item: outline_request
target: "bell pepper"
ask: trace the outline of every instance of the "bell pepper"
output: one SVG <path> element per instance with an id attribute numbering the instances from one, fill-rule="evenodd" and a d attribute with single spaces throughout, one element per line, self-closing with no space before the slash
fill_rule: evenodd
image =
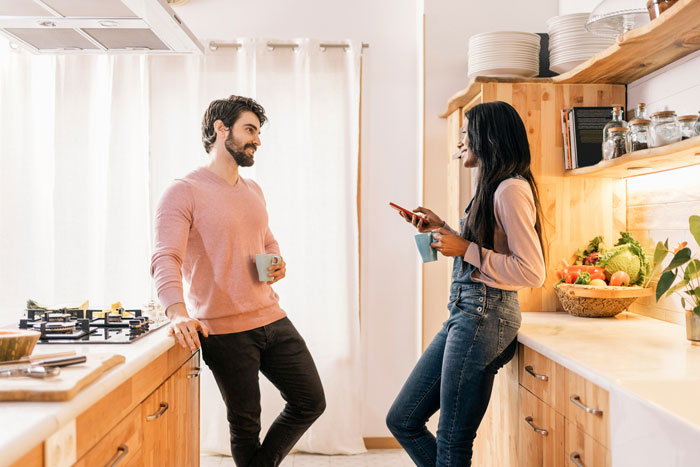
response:
<path id="1" fill-rule="evenodd" d="M 585 265 L 574 265 L 563 268 L 558 274 L 559 278 L 564 278 L 567 284 L 571 284 L 575 283 L 581 273 L 586 271 L 590 276 L 589 281 L 595 279 L 600 279 L 605 280 L 605 274 L 604 269 L 598 267 Z"/>

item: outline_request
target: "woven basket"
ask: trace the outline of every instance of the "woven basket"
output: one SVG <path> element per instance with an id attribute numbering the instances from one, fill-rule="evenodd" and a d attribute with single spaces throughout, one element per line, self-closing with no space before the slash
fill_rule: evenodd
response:
<path id="1" fill-rule="evenodd" d="M 652 295 L 654 291 L 650 288 L 632 287 L 607 287 L 603 288 L 592 286 L 568 284 L 558 284 L 554 289 L 565 311 L 571 315 L 585 317 L 611 317 L 616 315 L 629 307 L 637 298 Z"/>

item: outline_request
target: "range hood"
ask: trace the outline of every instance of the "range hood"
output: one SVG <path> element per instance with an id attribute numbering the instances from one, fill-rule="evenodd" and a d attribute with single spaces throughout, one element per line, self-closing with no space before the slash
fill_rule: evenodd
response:
<path id="1" fill-rule="evenodd" d="M 39 54 L 109 54 L 113 53 L 166 54 L 203 54 L 204 47 L 174 12 L 166 0 L 0 0 L 0 33 L 9 38 L 13 42 Z"/>

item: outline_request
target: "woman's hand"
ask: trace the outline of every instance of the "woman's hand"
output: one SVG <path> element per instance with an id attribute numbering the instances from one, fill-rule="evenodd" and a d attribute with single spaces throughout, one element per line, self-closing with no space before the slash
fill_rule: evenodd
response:
<path id="1" fill-rule="evenodd" d="M 419 207 L 413 210 L 415 212 L 424 214 L 424 216 L 416 215 L 410 217 L 399 210 L 399 213 L 405 220 L 413 225 L 419 232 L 423 233 L 432 231 L 434 229 L 441 228 L 444 224 L 443 220 L 432 211 L 426 208 Z"/>
<path id="2" fill-rule="evenodd" d="M 465 254 L 470 242 L 464 239 L 464 238 L 449 231 L 443 228 L 432 229 L 434 242 L 430 245 L 447 257 L 463 257 Z"/>
<path id="3" fill-rule="evenodd" d="M 183 303 L 177 303 L 172 305 L 166 310 L 166 314 L 170 319 L 169 335 L 174 336 L 177 340 L 181 347 L 185 348 L 186 345 L 193 351 L 201 346 L 198 334 L 198 331 L 202 333 L 203 337 L 208 337 L 209 333 L 208 327 L 203 323 L 196 319 L 189 316 Z"/>
<path id="4" fill-rule="evenodd" d="M 268 283 L 271 285 L 278 281 L 286 276 L 286 264 L 280 255 L 280 262 L 269 267 L 268 270 L 268 275 L 274 279 Z"/>

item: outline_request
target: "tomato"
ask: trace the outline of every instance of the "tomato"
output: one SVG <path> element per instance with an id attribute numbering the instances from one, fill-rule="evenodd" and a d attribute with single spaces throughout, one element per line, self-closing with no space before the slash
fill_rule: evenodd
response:
<path id="1" fill-rule="evenodd" d="M 616 271 L 611 277 L 609 284 L 611 286 L 628 286 L 630 282 L 630 278 L 628 274 L 624 271 Z"/>
<path id="2" fill-rule="evenodd" d="M 596 279 L 600 279 L 605 280 L 605 273 L 603 269 L 595 266 L 573 265 L 575 266 L 568 266 L 564 268 L 558 272 L 558 278 L 565 278 L 566 283 L 574 283 L 578 277 L 581 272 L 587 272 L 591 275 L 591 280 Z"/>

